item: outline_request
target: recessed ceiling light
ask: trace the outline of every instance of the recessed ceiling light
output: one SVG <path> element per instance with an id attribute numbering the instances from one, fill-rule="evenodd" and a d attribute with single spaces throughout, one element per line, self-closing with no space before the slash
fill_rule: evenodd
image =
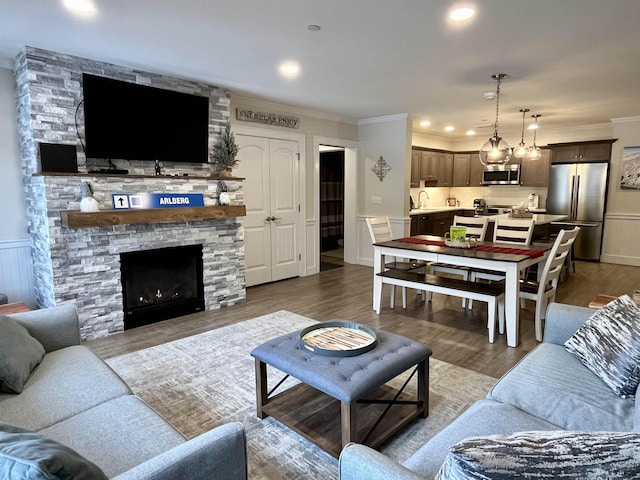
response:
<path id="1" fill-rule="evenodd" d="M 537 129 L 539 128 L 538 124 L 534 123 L 533 123 L 528 126 L 528 129 L 533 130 Z"/>
<path id="2" fill-rule="evenodd" d="M 466 133 L 467 136 L 472 136 L 476 134 L 475 130 L 468 130 Z"/>
<path id="3" fill-rule="evenodd" d="M 95 4 L 90 0 L 63 0 L 63 3 L 66 8 L 73 13 L 76 14 L 88 16 L 92 15 L 97 11 Z"/>
<path id="4" fill-rule="evenodd" d="M 455 127 L 454 127 L 450 125 L 449 125 L 444 128 L 445 131 L 450 132 L 455 130 Z"/>
<path id="5" fill-rule="evenodd" d="M 475 9 L 469 6 L 460 6 L 452 8 L 449 12 L 449 20 L 453 22 L 458 23 L 464 22 L 469 20 L 476 14 Z"/>
<path id="6" fill-rule="evenodd" d="M 313 24 L 311 24 L 307 26 L 307 28 L 308 30 L 313 32 L 321 30 L 321 26 Z"/>
<path id="7" fill-rule="evenodd" d="M 422 121 L 418 124 L 422 127 L 427 127 L 431 125 L 431 122 L 425 120 L 423 121 Z"/>
<path id="8" fill-rule="evenodd" d="M 298 63 L 293 61 L 287 61 L 280 64 L 279 69 L 280 74 L 284 77 L 292 79 L 297 77 L 300 73 L 300 67 Z"/>

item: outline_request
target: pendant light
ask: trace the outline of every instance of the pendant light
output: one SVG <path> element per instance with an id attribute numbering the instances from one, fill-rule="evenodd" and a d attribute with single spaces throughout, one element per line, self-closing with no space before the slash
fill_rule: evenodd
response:
<path id="1" fill-rule="evenodd" d="M 518 110 L 522 113 L 522 130 L 521 141 L 516 148 L 513 153 L 514 157 L 522 159 L 526 156 L 528 152 L 528 148 L 525 146 L 524 139 L 525 114 L 531 110 L 529 109 L 522 109 Z"/>
<path id="2" fill-rule="evenodd" d="M 498 133 L 499 98 L 500 92 L 500 84 L 503 79 L 508 77 L 509 75 L 502 73 L 492 75 L 492 78 L 496 80 L 497 84 L 496 89 L 496 116 L 493 136 L 486 141 L 479 151 L 479 159 L 483 165 L 497 165 L 506 164 L 510 159 L 512 154 L 512 150 L 508 143 L 501 138 Z"/>
<path id="3" fill-rule="evenodd" d="M 527 153 L 526 158 L 532 160 L 536 160 L 541 158 L 541 149 L 536 146 L 536 137 L 538 126 L 538 118 L 543 116 L 539 114 L 535 114 L 530 116 L 535 119 L 535 123 L 532 126 L 528 127 L 534 129 L 533 142 L 532 146 L 528 149 Z"/>

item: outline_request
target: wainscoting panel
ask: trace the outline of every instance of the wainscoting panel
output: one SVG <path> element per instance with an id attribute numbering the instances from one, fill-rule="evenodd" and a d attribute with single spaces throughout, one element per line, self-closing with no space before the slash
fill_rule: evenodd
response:
<path id="1" fill-rule="evenodd" d="M 24 240 L 8 241 L 0 241 L 0 293 L 7 295 L 10 303 L 15 302 L 23 302 L 31 308 L 36 308 L 31 251 L 31 242 L 28 238 Z"/>
<path id="2" fill-rule="evenodd" d="M 306 271 L 305 275 L 311 275 L 319 272 L 319 266 L 318 262 L 319 254 L 319 239 L 317 238 L 316 221 L 307 219 L 306 222 Z"/>
<path id="3" fill-rule="evenodd" d="M 640 266 L 640 249 L 637 244 L 640 238 L 640 214 L 624 214 L 612 213 L 605 215 L 603 246 L 601 258 L 601 262 L 629 265 Z"/>

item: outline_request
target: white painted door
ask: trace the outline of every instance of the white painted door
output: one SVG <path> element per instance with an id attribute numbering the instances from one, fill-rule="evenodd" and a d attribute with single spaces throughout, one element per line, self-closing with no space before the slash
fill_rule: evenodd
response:
<path id="1" fill-rule="evenodd" d="M 233 174 L 245 178 L 243 189 L 247 214 L 244 220 L 245 240 L 246 284 L 251 286 L 292 277 L 299 275 L 299 250 L 298 240 L 300 225 L 298 174 L 299 164 L 299 145 L 296 141 L 273 139 L 239 134 L 235 136 L 239 147 L 238 157 L 240 161 Z"/>

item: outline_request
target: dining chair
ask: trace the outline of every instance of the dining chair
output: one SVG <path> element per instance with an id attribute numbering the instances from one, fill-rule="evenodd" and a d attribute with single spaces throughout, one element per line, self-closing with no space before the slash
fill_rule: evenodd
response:
<path id="1" fill-rule="evenodd" d="M 371 239 L 372 244 L 393 240 L 391 226 L 388 217 L 384 216 L 382 217 L 370 217 L 366 218 L 366 222 Z M 384 266 L 385 270 L 395 269 L 398 270 L 411 270 L 423 267 L 424 263 L 412 261 L 408 262 L 398 261 L 395 257 L 385 257 L 385 262 Z M 390 307 L 394 309 L 395 301 L 395 285 L 391 285 Z M 402 287 L 402 307 L 406 309 L 406 287 Z M 387 262 L 387 258 L 392 261 Z"/>
<path id="2" fill-rule="evenodd" d="M 529 219 L 522 219 L 502 218 L 498 217 L 495 220 L 493 243 L 511 245 L 529 246 L 533 235 L 533 231 L 535 224 L 533 218 Z M 476 281 L 480 279 L 491 281 L 500 281 L 505 279 L 505 273 L 496 271 L 472 269 L 470 277 L 471 281 Z M 467 308 L 471 309 L 473 304 L 473 300 L 469 300 Z"/>
<path id="3" fill-rule="evenodd" d="M 488 217 L 468 217 L 455 215 L 454 218 L 453 226 L 462 227 L 466 227 L 466 237 L 474 237 L 479 241 L 484 241 L 488 224 Z M 462 266 L 434 262 L 429 264 L 432 276 L 438 272 L 462 276 L 462 280 L 468 280 L 471 272 L 471 268 Z M 462 308 L 465 308 L 467 299 L 462 297 Z M 429 292 L 429 300 L 432 299 L 433 292 Z"/>
<path id="4" fill-rule="evenodd" d="M 536 302 L 535 318 L 535 335 L 537 341 L 542 341 L 542 322 L 545 318 L 546 310 L 549 303 L 555 300 L 558 283 L 560 275 L 564 267 L 565 261 L 571 250 L 574 242 L 580 230 L 579 226 L 571 230 L 561 230 L 558 235 L 549 254 L 538 282 L 524 279 L 520 281 L 520 298 L 532 300 Z"/>

